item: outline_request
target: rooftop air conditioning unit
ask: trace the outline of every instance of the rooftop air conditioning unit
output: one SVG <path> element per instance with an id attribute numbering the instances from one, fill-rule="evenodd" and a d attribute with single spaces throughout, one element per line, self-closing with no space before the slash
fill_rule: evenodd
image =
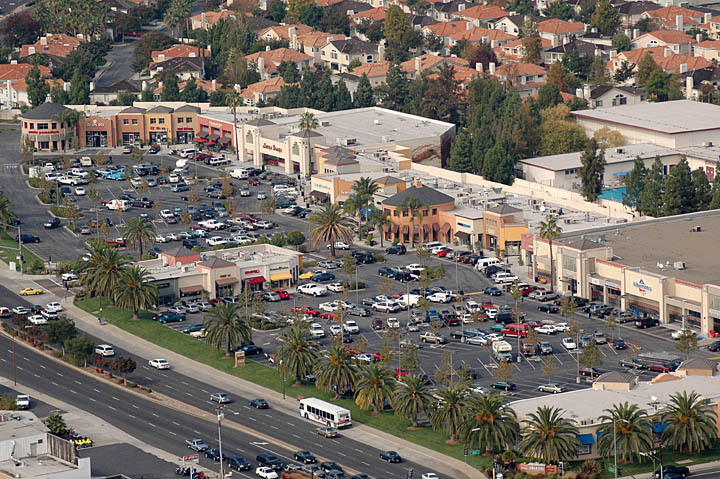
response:
<path id="1" fill-rule="evenodd" d="M 624 148 L 618 147 L 617 149 L 616 147 L 616 152 L 621 154 L 624 153 Z"/>
<path id="2" fill-rule="evenodd" d="M 381 124 L 380 120 L 376 119 L 374 121 L 375 126 L 376 125 L 381 125 Z"/>
<path id="3" fill-rule="evenodd" d="M 676 270 L 684 270 L 686 269 L 686 265 L 685 262 L 679 261 L 677 261 L 673 263 L 673 268 Z"/>
<path id="4" fill-rule="evenodd" d="M 698 225 L 691 228 L 690 232 L 700 232 L 702 231 L 702 227 Z"/>
<path id="5" fill-rule="evenodd" d="M 320 125 L 321 127 L 325 127 L 330 126 L 330 121 L 326 120 L 322 120 L 324 121 L 320 121 Z"/>

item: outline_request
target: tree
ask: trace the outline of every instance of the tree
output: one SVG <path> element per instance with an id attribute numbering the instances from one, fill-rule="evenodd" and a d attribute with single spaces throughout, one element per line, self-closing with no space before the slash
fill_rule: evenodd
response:
<path id="1" fill-rule="evenodd" d="M 313 113 L 307 112 L 302 114 L 299 122 L 298 126 L 300 130 L 312 130 L 318 127 L 319 123 L 317 119 Z"/>
<path id="2" fill-rule="evenodd" d="M 499 65 L 500 63 L 493 49 L 486 43 L 480 43 L 474 46 L 469 45 L 461 52 L 463 58 L 467 60 L 471 68 L 475 68 L 479 62 L 482 66 L 484 71 L 486 72 L 490 63 L 495 63 L 495 65 Z"/>
<path id="3" fill-rule="evenodd" d="M 305 235 L 300 231 L 289 231 L 286 235 L 286 241 L 288 245 L 297 247 L 296 248 L 297 251 L 300 246 L 305 242 Z"/>
<path id="4" fill-rule="evenodd" d="M 660 216 L 661 212 L 663 193 L 665 186 L 664 167 L 659 157 L 660 156 L 656 156 L 655 160 L 646 176 L 643 188 L 641 192 L 638 196 L 638 210 L 643 214 L 655 217 Z"/>
<path id="5" fill-rule="evenodd" d="M 598 151 L 598 143 L 594 138 L 588 141 L 585 150 L 581 156 L 581 167 L 577 174 L 581 180 L 581 194 L 588 202 L 594 202 L 602 192 L 603 186 L 605 167 L 606 164 L 604 150 Z"/>
<path id="6" fill-rule="evenodd" d="M 645 86 L 650 76 L 653 71 L 660 70 L 660 68 L 650 54 L 647 51 L 640 59 L 637 64 L 636 82 L 638 86 Z"/>
<path id="7" fill-rule="evenodd" d="M 550 291 L 553 292 L 555 275 L 554 272 L 554 267 L 552 249 L 552 243 L 561 233 L 561 228 L 557 223 L 557 216 L 548 216 L 540 222 L 538 229 L 538 233 L 541 238 L 548 241 L 549 246 L 550 268 L 550 273 L 551 279 L 549 283 Z"/>
<path id="8" fill-rule="evenodd" d="M 465 413 L 467 409 L 468 399 L 466 388 L 463 383 L 457 383 L 442 387 L 438 390 L 437 394 L 439 398 L 436 407 L 431 410 L 430 415 L 431 422 L 434 429 L 446 431 L 450 436 L 449 443 L 456 443 L 458 439 L 458 430 L 464 419 Z"/>
<path id="9" fill-rule="evenodd" d="M 80 276 L 80 280 L 86 291 L 92 296 L 102 296 L 107 298 L 113 303 L 115 299 L 115 294 L 124 278 L 124 268 L 128 261 L 128 258 L 120 254 L 118 250 L 109 246 L 102 241 L 94 241 L 86 248 L 89 255 L 88 261 L 84 262 L 79 270 Z"/>
<path id="10" fill-rule="evenodd" d="M 567 72 L 565 68 L 561 62 L 555 62 L 550 65 L 550 67 L 548 71 L 547 78 L 548 83 L 555 85 L 559 91 L 565 91 L 568 89 Z"/>
<path id="11" fill-rule="evenodd" d="M 602 363 L 602 354 L 599 349 L 595 341 L 591 340 L 590 342 L 583 347 L 579 357 L 579 363 L 586 367 L 591 368 Z"/>
<path id="12" fill-rule="evenodd" d="M 15 398 L 9 394 L 2 394 L 0 397 L 0 410 L 4 411 L 13 410 L 17 410 L 18 408 Z"/>
<path id="13" fill-rule="evenodd" d="M 605 62 L 602 57 L 596 56 L 592 61 L 590 66 L 589 79 L 590 83 L 594 85 L 604 85 L 610 83 L 610 79 L 608 70 Z"/>
<path id="14" fill-rule="evenodd" d="M 7 16 L 0 27 L 0 33 L 4 39 L 4 44 L 13 47 L 20 47 L 25 44 L 31 44 L 36 42 L 41 32 L 42 28 L 38 22 L 34 20 L 30 14 L 25 12 L 11 14 Z"/>
<path id="15" fill-rule="evenodd" d="M 623 51 L 628 51 L 632 49 L 631 41 L 629 37 L 623 33 L 618 33 L 612 36 L 612 45 L 617 51 L 619 53 Z"/>
<path id="16" fill-rule="evenodd" d="M 559 87 L 555 84 L 550 82 L 542 86 L 538 91 L 537 108 L 540 110 L 553 107 L 564 102 Z M 557 62 L 552 65 L 558 65 Z"/>
<path id="17" fill-rule="evenodd" d="M 379 87 L 376 91 L 384 108 L 386 108 L 397 111 L 405 111 L 409 95 L 409 85 L 406 73 L 400 68 L 399 64 L 395 63 L 389 67 L 385 84 Z"/>
<path id="18" fill-rule="evenodd" d="M 519 427 L 514 410 L 504 404 L 504 400 L 501 396 L 493 394 L 468 397 L 465 419 L 460 425 L 459 432 L 461 438 L 465 444 L 474 449 L 484 450 L 487 454 L 513 448 L 519 433 Z"/>
<path id="19" fill-rule="evenodd" d="M 48 343 L 55 344 L 63 344 L 68 339 L 74 338 L 78 334 L 78 330 L 72 320 L 62 316 L 60 319 L 50 322 L 44 329 Z"/>
<path id="20" fill-rule="evenodd" d="M 64 105 L 69 104 L 69 97 L 68 92 L 66 92 L 63 86 L 60 82 L 56 82 L 52 87 L 50 91 L 51 100 L 53 103 L 60 104 Z"/>
<path id="21" fill-rule="evenodd" d="M 522 59 L 523 62 L 528 63 L 539 64 L 542 60 L 542 41 L 538 32 L 535 24 L 531 17 L 528 16 L 523 30 L 525 35 L 522 37 L 521 42 L 524 52 Z"/>
<path id="22" fill-rule="evenodd" d="M 123 378 L 123 382 L 127 383 L 126 376 L 134 372 L 137 366 L 136 362 L 131 357 L 125 356 L 117 356 L 112 362 L 110 366 L 113 370 L 120 374 Z"/>
<path id="23" fill-rule="evenodd" d="M 50 90 L 48 85 L 44 79 L 42 78 L 38 67 L 35 66 L 29 70 L 25 78 L 27 89 L 28 100 L 29 100 L 32 107 L 36 107 L 45 102 Z"/>
<path id="24" fill-rule="evenodd" d="M 514 172 L 515 161 L 509 153 L 507 146 L 498 141 L 491 149 L 487 151 L 483 164 L 482 172 L 482 176 L 487 180 L 510 185 L 513 181 L 515 177 Z"/>
<path id="25" fill-rule="evenodd" d="M 172 34 L 179 37 L 182 31 L 182 27 L 186 25 L 191 13 L 192 4 L 191 0 L 169 0 L 168 6 L 163 18 L 165 24 L 166 24 L 171 28 Z"/>
<path id="26" fill-rule="evenodd" d="M 473 172 L 474 169 L 471 156 L 472 156 L 472 145 L 470 135 L 467 130 L 463 129 L 457 134 L 454 142 L 451 148 L 450 153 L 449 165 L 452 170 L 460 172 Z"/>
<path id="27" fill-rule="evenodd" d="M 134 265 L 123 270 L 122 279 L 115 293 L 117 306 L 121 308 L 131 309 L 133 312 L 133 319 L 140 319 L 138 315 L 139 310 L 145 308 L 149 308 L 157 304 L 158 292 L 157 286 L 150 282 L 151 278 L 148 272 L 140 266 Z"/>
<path id="28" fill-rule="evenodd" d="M 62 416 L 59 412 L 52 412 L 46 419 L 44 422 L 46 426 L 50 431 L 53 435 L 59 436 L 65 433 L 68 429 L 66 424 Z"/>
<path id="29" fill-rule="evenodd" d="M 382 363 L 372 363 L 362 369 L 360 379 L 357 384 L 355 396 L 355 401 L 358 406 L 366 411 L 373 407 L 373 414 L 379 414 L 384 408 L 385 403 L 391 400 L 393 393 L 393 376 L 391 371 Z"/>
<path id="30" fill-rule="evenodd" d="M 168 74 L 164 75 L 164 81 L 161 94 L 161 101 L 180 101 L 181 97 L 176 75 L 171 70 Z"/>
<path id="31" fill-rule="evenodd" d="M 607 457 L 614 454 L 616 443 L 618 455 L 621 462 L 641 462 L 645 459 L 641 454 L 654 448 L 654 441 L 651 422 L 645 410 L 640 409 L 638 405 L 626 402 L 621 404 L 614 404 L 611 409 L 606 409 L 604 414 L 599 419 L 603 424 L 598 430 L 598 448 L 601 455 Z"/>
<path id="32" fill-rule="evenodd" d="M 92 354 L 96 346 L 94 341 L 89 336 L 82 334 L 66 340 L 65 339 L 64 346 L 66 353 L 73 357 L 79 361 L 83 361 L 91 354 Z"/>
<path id="33" fill-rule="evenodd" d="M 613 75 L 613 80 L 618 83 L 622 83 L 629 79 L 635 74 L 633 65 L 628 62 L 623 60 L 621 64 L 618 68 Z"/>
<path id="34" fill-rule="evenodd" d="M 584 149 L 587 141 L 584 131 L 580 126 L 569 118 L 569 108 L 563 104 L 559 104 L 552 108 L 541 111 L 542 121 L 540 131 L 541 135 L 540 150 L 543 155 L 552 155 L 577 151 Z"/>
<path id="35" fill-rule="evenodd" d="M 364 72 L 358 83 L 358 86 L 355 92 L 353 102 L 355 108 L 361 108 L 375 106 L 374 91 L 367 76 Z"/>
<path id="36" fill-rule="evenodd" d="M 180 95 L 183 101 L 190 103 L 195 103 L 204 102 L 208 100 L 208 95 L 206 91 L 198 86 L 194 78 L 190 78 L 186 83 Z"/>
<path id="37" fill-rule="evenodd" d="M 143 34 L 142 38 L 136 42 L 131 67 L 136 72 L 140 72 L 147 68 L 151 60 L 151 52 L 166 49 L 174 44 L 175 40 L 164 33 L 158 32 L 151 32 Z"/>
<path id="38" fill-rule="evenodd" d="M 669 173 L 665 181 L 665 189 L 662 198 L 662 215 L 667 216 L 688 213 L 694 211 L 694 198 L 695 194 L 691 171 L 688 164 L 687 159 L 683 156 L 681 160 L 675 167 L 671 168 Z"/>
<path id="39" fill-rule="evenodd" d="M 395 414 L 411 420 L 412 424 L 411 428 L 418 428 L 418 416 L 427 414 L 432 408 L 434 400 L 429 387 L 425 380 L 421 375 L 409 374 L 400 378 L 397 384 L 391 402 Z"/>
<path id="40" fill-rule="evenodd" d="M 337 84 L 335 88 L 335 95 L 333 101 L 333 111 L 348 110 L 353 108 L 353 100 L 344 80 L 345 79 L 340 79 Z"/>
<path id="41" fill-rule="evenodd" d="M 156 230 L 154 224 L 146 218 L 138 217 L 133 217 L 126 220 L 123 232 L 123 238 L 128 245 L 133 248 L 137 247 L 139 254 L 139 258 L 142 259 L 145 245 L 150 245 L 154 243 L 156 238 Z"/>
<path id="42" fill-rule="evenodd" d="M 330 256 L 335 258 L 335 242 L 342 241 L 352 243 L 353 232 L 350 226 L 351 222 L 350 218 L 343 212 L 339 206 L 329 203 L 319 211 L 311 215 L 308 219 L 312 226 L 309 233 L 312 239 L 312 245 L 314 249 L 319 244 L 330 244 Z"/>
<path id="43" fill-rule="evenodd" d="M 708 209 L 712 198 L 712 187 L 707 178 L 707 176 L 702 167 L 699 167 L 692 171 L 692 179 L 695 192 L 694 197 L 694 209 L 697 211 L 702 211 Z"/>
<path id="44" fill-rule="evenodd" d="M 519 449 L 524 455 L 541 461 L 546 464 L 568 461 L 576 456 L 577 448 L 580 444 L 577 438 L 578 432 L 572 421 L 564 417 L 564 409 L 547 406 L 540 406 L 535 412 L 530 414 L 525 422 L 523 438 L 519 445 Z"/>
<path id="45" fill-rule="evenodd" d="M 308 10 L 312 8 L 316 4 L 311 0 L 290 0 L 288 3 L 288 7 L 287 12 L 285 16 L 284 21 L 289 24 L 301 22 L 302 17 L 306 15 Z"/>
<path id="46" fill-rule="evenodd" d="M 358 368 L 349 352 L 340 344 L 333 344 L 328 348 L 327 355 L 318 366 L 316 370 L 316 386 L 322 390 L 335 393 L 334 400 L 340 399 L 341 394 L 349 390 L 353 390 L 358 380 L 359 374 Z"/>
<path id="47" fill-rule="evenodd" d="M 89 93 L 90 93 L 89 83 L 84 80 L 81 75 L 79 70 L 75 70 L 72 79 L 68 97 L 70 104 L 77 105 L 86 105 L 90 103 Z"/>
<path id="48" fill-rule="evenodd" d="M 621 133 L 616 130 L 612 130 L 608 127 L 602 127 L 593 133 L 593 139 L 597 140 L 598 148 L 604 150 L 611 147 L 619 147 L 625 145 L 625 139 Z"/>
<path id="49" fill-rule="evenodd" d="M 277 351 L 275 361 L 278 366 L 278 370 L 288 377 L 295 379 L 294 385 L 300 385 L 301 379 L 312 372 L 320 356 L 318 344 L 311 339 L 308 325 L 301 322 L 295 322 L 293 325 L 285 329 L 279 339 L 280 345 Z"/>
<path id="50" fill-rule="evenodd" d="M 384 26 L 385 37 L 389 47 L 402 48 L 406 35 L 412 31 L 412 27 L 407 17 L 401 8 L 396 5 L 392 5 L 387 11 Z"/>
<path id="51" fill-rule="evenodd" d="M 661 422 L 668 424 L 662 435 L 664 442 L 679 451 L 692 454 L 702 452 L 710 448 L 715 444 L 717 437 L 717 414 L 713 405 L 708 398 L 704 398 L 694 391 L 688 393 L 684 391 L 672 395 L 661 417 Z"/>
<path id="52" fill-rule="evenodd" d="M 645 84 L 649 100 L 657 102 L 662 102 L 678 98 L 673 98 L 673 89 L 680 90 L 675 85 L 674 87 L 675 80 L 671 73 L 667 73 L 660 69 L 656 69 L 651 72 Z"/>
<path id="53" fill-rule="evenodd" d="M 595 10 L 590 19 L 590 25 L 598 29 L 598 31 L 603 32 L 613 29 L 619 25 L 620 21 L 618 12 L 608 0 L 599 0 L 595 6 Z"/>
<path id="54" fill-rule="evenodd" d="M 154 94 L 153 90 L 149 87 L 142 91 L 141 96 L 141 101 L 146 102 L 150 102 L 154 101 Z"/>
<path id="55" fill-rule="evenodd" d="M 238 85 L 242 88 L 257 82 L 261 80 L 259 72 L 255 68 L 248 65 L 246 58 L 241 52 L 236 49 L 231 49 L 222 74 L 222 79 L 224 83 L 232 85 Z M 230 92 L 238 94 L 234 89 Z M 289 64 L 294 66 L 294 62 Z"/>
<path id="56" fill-rule="evenodd" d="M 675 348 L 685 356 L 685 360 L 689 359 L 689 356 L 698 349 L 698 342 L 697 335 L 693 332 L 685 328 L 681 333 L 677 343 L 676 342 Z"/>
<path id="57" fill-rule="evenodd" d="M 128 92 L 119 92 L 117 99 L 119 106 L 132 106 L 134 102 L 138 100 L 138 95 Z"/>
<path id="58" fill-rule="evenodd" d="M 541 371 L 547 376 L 549 382 L 551 382 L 553 377 L 557 374 L 558 368 L 556 364 L 555 365 L 555 360 L 553 356 L 551 356 L 547 359 L 543 359 L 541 367 Z"/>
<path id="59" fill-rule="evenodd" d="M 284 1 L 273 1 L 268 11 L 267 16 L 272 20 L 279 23 L 284 21 L 287 12 L 286 7 Z"/>

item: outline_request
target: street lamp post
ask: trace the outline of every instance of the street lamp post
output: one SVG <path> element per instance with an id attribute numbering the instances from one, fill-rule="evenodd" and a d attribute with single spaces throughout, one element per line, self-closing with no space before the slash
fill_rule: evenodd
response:
<path id="1" fill-rule="evenodd" d="M 219 452 L 220 472 L 220 479 L 224 479 L 225 475 L 224 474 L 224 465 L 222 447 L 221 423 L 224 418 L 223 407 L 221 404 L 216 407 L 216 411 L 218 423 Z"/>
<path id="2" fill-rule="evenodd" d="M 279 367 L 281 371 L 282 377 L 282 389 L 283 399 L 286 399 L 285 388 L 285 372 L 283 366 L 282 368 L 283 362 L 282 358 L 279 362 Z"/>

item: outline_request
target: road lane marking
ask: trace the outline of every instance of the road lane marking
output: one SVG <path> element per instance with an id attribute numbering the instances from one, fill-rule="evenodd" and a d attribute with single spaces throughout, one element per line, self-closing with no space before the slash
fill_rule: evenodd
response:
<path id="1" fill-rule="evenodd" d="M 172 421 L 174 425 L 179 426 L 180 426 L 180 424 L 174 421 Z"/>
<path id="2" fill-rule="evenodd" d="M 336 453 L 341 456 L 346 457 L 347 457 L 344 453 L 337 451 Z"/>
<path id="3" fill-rule="evenodd" d="M 75 380 L 74 382 L 79 385 L 81 385 L 83 384 L 79 381 Z"/>
<path id="4" fill-rule="evenodd" d="M 77 392 L 71 389 L 68 389 L 71 393 L 76 394 L 77 394 Z"/>
<path id="5" fill-rule="evenodd" d="M 0 358 L 1 361 L 6 362 L 8 361 L 4 358 Z"/>
<path id="6" fill-rule="evenodd" d="M 97 389 L 93 388 L 94 391 L 98 393 L 101 393 L 101 391 Z"/>
<path id="7" fill-rule="evenodd" d="M 64 375 L 58 372 L 56 374 L 61 377 L 64 377 Z"/>
<path id="8" fill-rule="evenodd" d="M 209 391 L 202 389 L 201 389 L 204 393 L 209 394 Z"/>
<path id="9" fill-rule="evenodd" d="M 158 427 L 152 423 L 148 422 L 147 424 L 152 427 Z"/>
<path id="10" fill-rule="evenodd" d="M 57 383 L 53 382 L 50 383 L 53 384 L 55 386 L 59 386 Z"/>
<path id="11" fill-rule="evenodd" d="M 171 431 L 168 431 L 168 433 L 174 436 L 177 436 L 177 434 Z"/>
<path id="12" fill-rule="evenodd" d="M 136 408 L 134 409 L 139 409 L 139 407 L 133 404 L 132 407 Z"/>
<path id="13" fill-rule="evenodd" d="M 32 374 L 35 376 L 33 377 L 39 378 L 41 377 L 37 374 Z"/>
<path id="14" fill-rule="evenodd" d="M 256 419 L 252 417 L 248 417 L 248 419 L 249 419 L 256 422 L 257 420 Z"/>
<path id="15" fill-rule="evenodd" d="M 89 400 L 93 402 L 97 402 L 96 399 L 92 398 L 93 397 L 88 397 Z"/>
<path id="16" fill-rule="evenodd" d="M 271 425 L 268 426 L 271 428 L 277 430 L 279 430 L 279 428 L 275 426 Z"/>
<path id="17" fill-rule="evenodd" d="M 120 401 L 117 397 L 113 396 L 112 395 L 112 399 L 117 400 L 115 401 Z"/>
<path id="18" fill-rule="evenodd" d="M 157 418 L 161 417 L 155 413 L 153 413 L 151 414 L 155 417 L 159 417 Z"/>
<path id="19" fill-rule="evenodd" d="M 42 365 L 39 366 L 43 369 L 46 369 L 46 367 Z"/>
<path id="20" fill-rule="evenodd" d="M 186 386 L 190 386 L 187 382 L 183 381 L 180 382 Z"/>
<path id="21" fill-rule="evenodd" d="M 109 405 L 107 407 L 111 409 L 111 410 L 115 410 L 117 409 Z"/>
<path id="22" fill-rule="evenodd" d="M 19 366 L 17 366 L 15 367 L 19 370 L 23 370 L 23 368 Z"/>
<path id="23" fill-rule="evenodd" d="M 128 414 L 128 416 L 134 419 L 136 418 L 134 415 L 130 414 Z"/>
<path id="24" fill-rule="evenodd" d="M 356 451 L 360 453 L 364 453 L 362 450 L 355 448 Z"/>

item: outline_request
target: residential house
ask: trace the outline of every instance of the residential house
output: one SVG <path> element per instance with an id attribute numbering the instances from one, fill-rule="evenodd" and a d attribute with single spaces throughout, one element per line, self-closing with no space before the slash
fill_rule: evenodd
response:
<path id="1" fill-rule="evenodd" d="M 707 32 L 711 39 L 720 39 L 720 16 L 710 17 L 705 23 Z"/>
<path id="2" fill-rule="evenodd" d="M 246 56 L 247 64 L 255 67 L 260 75 L 261 81 L 280 75 L 278 68 L 282 62 L 290 62 L 294 63 L 299 71 L 309 67 L 314 64 L 314 58 L 311 56 L 293 49 L 285 48 L 270 50 L 268 46 L 265 51 L 258 52 Z"/>
<path id="3" fill-rule="evenodd" d="M 444 46 L 445 46 L 447 50 L 452 43 L 452 36 L 465 31 L 468 31 L 474 28 L 473 23 L 466 20 L 453 20 L 455 21 L 442 22 L 424 27 L 421 31 L 424 35 L 434 34 L 443 39 Z"/>
<path id="4" fill-rule="evenodd" d="M 283 87 L 297 84 L 287 84 L 280 75 L 272 78 L 248 85 L 248 87 L 242 90 L 240 93 L 244 100 L 244 104 L 248 106 L 254 106 L 261 102 L 267 103 L 271 99 L 277 97 L 280 93 Z"/>
<path id="5" fill-rule="evenodd" d="M 350 21 L 354 24 L 360 24 L 368 21 L 372 23 L 380 21 L 384 21 L 387 15 L 388 7 L 377 7 L 356 13 L 350 16 Z"/>
<path id="6" fill-rule="evenodd" d="M 647 52 L 660 67 L 667 73 L 683 73 L 712 66 L 712 61 L 700 56 L 691 56 L 683 54 L 675 54 L 670 48 L 664 47 L 651 47 L 622 52 L 611 58 L 607 65 L 610 70 L 614 72 L 622 66 L 623 62 L 627 62 L 635 70 L 638 62 Z"/>
<path id="7" fill-rule="evenodd" d="M 436 20 L 429 16 L 425 15 L 418 15 L 410 13 L 406 15 L 414 31 L 421 31 L 424 27 L 438 23 Z"/>
<path id="8" fill-rule="evenodd" d="M 204 58 L 193 57 L 191 58 L 178 57 L 160 62 L 152 62 L 150 68 L 150 75 L 154 78 L 166 71 L 173 71 L 177 77 L 179 81 L 186 81 L 192 78 L 200 78 L 204 77 Z"/>
<path id="9" fill-rule="evenodd" d="M 577 38 L 567 43 L 554 47 L 548 49 L 544 51 L 544 63 L 548 65 L 553 63 L 562 61 L 566 53 L 572 51 L 577 51 L 579 56 L 582 58 L 590 57 L 591 58 L 597 56 L 606 58 L 610 56 L 610 48 L 603 45 L 597 45 Z"/>
<path id="10" fill-rule="evenodd" d="M 707 40 L 693 45 L 693 55 L 695 56 L 704 58 L 708 60 L 720 60 L 719 49 L 720 51 L 720 40 Z"/>
<path id="11" fill-rule="evenodd" d="M 13 59 L 9 64 L 0 64 L 0 80 L 14 80 L 25 79 L 30 70 L 36 66 L 29 63 L 19 63 Z M 36 65 L 40 73 L 41 77 L 48 78 L 52 78 L 51 70 L 49 67 L 42 65 Z"/>
<path id="12" fill-rule="evenodd" d="M 587 86 L 577 90 L 576 95 L 587 100 L 591 108 L 604 108 L 623 105 L 632 105 L 645 102 L 648 97 L 644 88 L 625 86 L 600 85 L 593 87 Z"/>
<path id="13" fill-rule="evenodd" d="M 494 49 L 497 56 L 504 61 L 517 62 L 521 62 L 525 54 L 525 49 L 522 43 L 522 39 L 519 38 L 503 44 L 499 47 Z M 542 50 L 542 55 L 547 50 L 553 47 L 550 40 L 541 38 Z"/>
<path id="14" fill-rule="evenodd" d="M 654 10 L 649 10 L 639 16 L 642 18 L 649 18 L 666 29 L 673 29 L 681 32 L 685 32 L 689 29 L 694 28 L 705 22 L 705 14 L 700 11 L 674 5 L 670 5 Z"/>
<path id="15" fill-rule="evenodd" d="M 209 11 L 194 15 L 191 18 L 191 30 L 202 29 L 208 29 L 216 24 L 221 20 L 228 20 L 226 19 L 238 20 L 240 13 L 233 11 L 226 10 L 221 12 Z"/>
<path id="16" fill-rule="evenodd" d="M 620 52 L 615 54 L 611 54 L 611 57 L 607 64 L 607 68 L 613 73 L 616 71 L 625 63 L 633 66 L 633 70 L 635 69 L 638 62 L 647 52 L 655 59 L 664 56 L 665 47 L 659 46 L 655 46 L 656 47 L 641 48 Z"/>
<path id="17" fill-rule="evenodd" d="M 538 65 L 528 63 L 516 62 L 508 62 L 496 68 L 493 62 L 489 64 L 488 72 L 491 76 L 495 76 L 499 80 L 511 84 L 517 91 L 520 97 L 523 98 L 536 94 L 541 87 L 546 84 L 546 70 Z"/>
<path id="18" fill-rule="evenodd" d="M 120 80 L 107 85 L 98 86 L 94 82 L 90 82 L 90 103 L 95 104 L 107 105 L 111 102 L 117 100 L 119 93 L 128 93 L 137 95 L 139 97 L 142 92 L 142 83 L 134 80 Z"/>
<path id="19" fill-rule="evenodd" d="M 313 31 L 312 27 L 302 24 L 293 24 L 289 25 L 276 25 L 264 28 L 257 33 L 258 38 L 269 42 L 285 40 L 290 41 L 293 35 L 297 36 L 309 33 Z"/>
<path id="20" fill-rule="evenodd" d="M 39 39 L 35 44 L 21 45 L 19 60 L 24 63 L 31 63 L 30 59 L 36 55 L 41 54 L 49 58 L 51 66 L 63 63 L 66 57 L 73 51 L 78 48 L 80 44 L 84 42 L 81 35 L 74 37 L 63 34 L 46 34 Z"/>
<path id="21" fill-rule="evenodd" d="M 632 49 L 653 47 L 660 46 L 669 48 L 675 53 L 690 55 L 692 54 L 692 46 L 694 39 L 681 31 L 673 30 L 657 30 L 659 31 L 650 32 L 640 36 L 633 40 L 632 45 Z"/>
<path id="22" fill-rule="evenodd" d="M 384 60 L 384 46 L 378 47 L 376 44 L 352 38 L 340 40 L 332 40 L 328 44 L 321 48 L 320 55 L 321 60 L 325 63 L 335 72 L 347 72 L 350 64 L 354 62 L 359 62 L 360 64 L 371 63 Z"/>
<path id="23" fill-rule="evenodd" d="M 715 93 L 720 83 L 720 67 L 711 67 L 689 71 L 679 74 L 685 94 L 685 99 L 708 102 L 711 101 L 710 93 Z"/>
<path id="24" fill-rule="evenodd" d="M 209 95 L 217 89 L 217 80 L 205 80 L 196 78 L 195 81 L 197 87 L 205 91 Z M 158 87 L 153 90 L 154 101 L 161 101 L 162 89 L 163 89 L 162 82 L 159 82 Z M 184 89 L 188 81 L 178 82 L 178 87 L 181 92 Z"/>
<path id="25" fill-rule="evenodd" d="M 0 108 L 5 109 L 10 109 L 19 108 L 23 106 L 31 106 L 27 92 L 27 84 L 24 78 L 18 79 L 8 79 L 6 80 L 0 79 Z M 51 89 L 56 85 L 64 86 L 65 91 L 69 91 L 70 83 L 66 83 L 59 79 L 46 78 L 45 81 Z"/>
<path id="26" fill-rule="evenodd" d="M 353 69 L 352 74 L 359 79 L 364 74 L 367 76 L 370 83 L 374 88 L 386 82 L 386 76 L 390 66 L 390 62 L 386 60 L 375 63 L 369 63 L 361 65 Z"/>
<path id="27" fill-rule="evenodd" d="M 621 26 L 625 28 L 632 28 L 642 17 L 645 12 L 658 9 L 661 7 L 657 3 L 645 0 L 640 0 L 638 1 L 634 1 L 622 3 L 616 7 L 617 13 L 618 11 Z M 631 37 L 632 34 L 627 36 Z"/>
<path id="28" fill-rule="evenodd" d="M 438 70 L 443 65 L 450 65 L 455 67 L 459 66 L 468 67 L 468 62 L 462 58 L 452 57 L 443 57 L 430 54 L 422 54 L 424 55 L 417 56 L 407 61 L 403 62 L 400 66 L 403 71 L 407 72 L 408 78 L 412 80 L 419 78 L 422 72 L 429 71 L 433 72 Z"/>
<path id="29" fill-rule="evenodd" d="M 527 16 L 525 15 L 509 15 L 499 19 L 493 23 L 492 28 L 497 29 L 502 31 L 513 35 L 518 36 L 522 30 Z"/>
<path id="30" fill-rule="evenodd" d="M 451 0 L 447 2 L 431 2 L 427 13 L 434 19 L 439 22 L 447 22 L 453 20 L 457 15 L 465 10 L 470 8 L 476 5 L 472 2 L 467 0 Z"/>
<path id="31" fill-rule="evenodd" d="M 497 6 L 489 5 L 477 5 L 458 11 L 454 19 L 466 20 L 472 22 L 475 27 L 483 27 L 490 23 L 495 21 L 508 15 L 508 12 Z"/>
<path id="32" fill-rule="evenodd" d="M 154 64 L 161 63 L 168 60 L 176 58 L 197 58 L 202 56 L 206 57 L 210 57 L 210 49 L 201 49 L 192 45 L 183 44 L 179 45 L 175 45 L 164 50 L 150 52 L 152 61 L 149 68 L 154 68 Z"/>
<path id="33" fill-rule="evenodd" d="M 497 29 L 477 28 L 472 28 L 474 29 L 461 31 L 450 36 L 450 46 L 454 46 L 458 42 L 462 40 L 472 45 L 476 45 L 480 43 L 485 43 L 493 48 L 497 48 L 505 44 L 517 39 L 517 37 Z"/>
<path id="34" fill-rule="evenodd" d="M 541 38 L 551 41 L 553 47 L 568 43 L 577 36 L 585 32 L 585 24 L 581 22 L 570 22 L 555 18 L 553 18 L 537 23 L 537 29 Z"/>
<path id="35" fill-rule="evenodd" d="M 315 62 L 319 62 L 321 49 L 331 41 L 333 40 L 333 35 L 323 32 L 313 31 L 295 37 L 291 37 L 290 43 L 290 47 L 307 55 L 312 56 Z"/>

